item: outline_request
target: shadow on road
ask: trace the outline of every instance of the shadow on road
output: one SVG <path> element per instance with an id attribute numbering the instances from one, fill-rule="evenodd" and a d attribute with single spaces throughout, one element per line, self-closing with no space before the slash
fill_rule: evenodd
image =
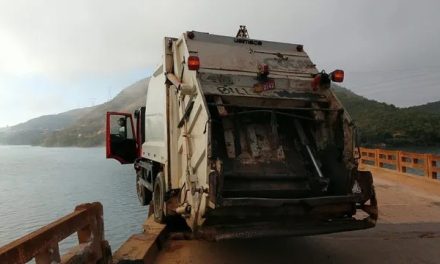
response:
<path id="1" fill-rule="evenodd" d="M 410 263 L 440 263 L 440 222 L 438 223 L 398 224 L 379 224 L 375 229 L 316 236 L 304 237 L 252 240 L 238 240 L 213 243 L 201 241 L 171 241 L 165 246 L 156 263 L 296 263 Z"/>

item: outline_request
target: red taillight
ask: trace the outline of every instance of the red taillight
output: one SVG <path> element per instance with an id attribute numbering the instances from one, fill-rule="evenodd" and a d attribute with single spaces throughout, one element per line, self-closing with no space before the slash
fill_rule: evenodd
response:
<path id="1" fill-rule="evenodd" d="M 326 89 L 330 88 L 331 76 L 323 71 L 314 76 L 312 81 L 311 84 L 313 91 L 317 91 L 319 89 Z"/>
<path id="2" fill-rule="evenodd" d="M 261 64 L 259 65 L 258 66 L 259 74 L 262 75 L 266 75 L 266 77 L 269 73 L 269 66 L 266 64 Z"/>
<path id="3" fill-rule="evenodd" d="M 200 62 L 199 57 L 195 56 L 189 56 L 188 59 L 188 66 L 189 70 L 198 70 L 200 66 Z"/>
<path id="4" fill-rule="evenodd" d="M 313 91 L 317 91 L 319 84 L 320 86 L 321 78 L 321 74 L 317 74 L 313 79 L 311 85 Z"/>
<path id="5" fill-rule="evenodd" d="M 343 82 L 344 78 L 344 71 L 342 70 L 336 70 L 331 73 L 331 80 L 335 82 Z"/>

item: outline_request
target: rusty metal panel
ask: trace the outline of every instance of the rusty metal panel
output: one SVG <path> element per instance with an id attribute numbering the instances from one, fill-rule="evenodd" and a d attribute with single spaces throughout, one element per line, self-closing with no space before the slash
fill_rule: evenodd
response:
<path id="1" fill-rule="evenodd" d="M 258 63 L 261 64 L 263 63 L 268 65 L 271 73 L 275 73 L 282 74 L 280 73 L 289 74 L 309 74 L 309 76 L 317 73 L 315 66 L 307 56 L 300 56 L 300 55 L 277 52 L 262 52 L 254 51 L 254 55 Z"/>
<path id="2" fill-rule="evenodd" d="M 228 45 L 213 43 L 209 43 L 197 41 L 190 41 L 190 51 L 195 51 L 200 59 L 201 63 L 201 68 L 216 69 L 221 69 L 242 71 L 255 72 L 257 69 L 258 62 L 256 58 L 250 55 L 249 50 L 246 46 L 240 46 Z"/>
<path id="3" fill-rule="evenodd" d="M 192 32 L 193 39 L 187 38 L 188 47 L 189 51 L 197 54 L 201 61 L 201 68 L 233 71 L 250 72 L 255 72 L 259 64 L 268 64 L 275 71 L 280 71 L 286 73 L 295 73 L 312 74 L 317 73 L 315 66 L 311 61 L 307 54 L 303 51 L 302 45 L 256 40 L 245 40 L 237 41 L 235 37 L 222 36 L 206 33 L 196 32 Z"/>
<path id="4" fill-rule="evenodd" d="M 225 74 L 202 72 L 199 75 L 200 82 L 205 95 L 212 95 L 233 96 L 246 97 L 269 98 L 294 99 L 312 101 L 325 101 L 325 96 L 312 91 L 310 87 L 310 78 L 300 78 L 300 77 L 288 79 L 277 78 L 273 78 L 274 88 L 259 92 L 255 88 L 259 83 L 255 76 Z"/>
<path id="5" fill-rule="evenodd" d="M 228 157 L 231 158 L 235 158 L 235 144 L 233 131 L 234 127 L 232 123 L 232 120 L 226 118 L 221 122 L 223 122 L 224 132 L 225 143 Z"/>

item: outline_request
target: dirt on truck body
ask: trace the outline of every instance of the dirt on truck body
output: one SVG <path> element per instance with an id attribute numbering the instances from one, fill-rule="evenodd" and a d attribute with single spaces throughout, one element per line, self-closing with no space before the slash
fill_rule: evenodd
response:
<path id="1" fill-rule="evenodd" d="M 256 237 L 317 234 L 369 228 L 374 226 L 377 218 L 377 206 L 371 173 L 358 170 L 356 151 L 356 129 L 350 117 L 332 91 L 330 83 L 343 81 L 343 70 L 326 73 L 318 70 L 301 45 L 250 39 L 244 26 L 234 38 L 189 30 L 179 38 L 165 38 L 163 45 L 163 61 L 150 78 L 145 105 L 133 114 L 109 112 L 107 116 L 107 158 L 115 158 L 122 163 L 134 163 L 138 198 L 143 205 L 149 204 L 157 223 L 183 219 L 196 237 L 213 240 Z M 355 216 L 358 211 L 366 212 L 363 217 Z"/>

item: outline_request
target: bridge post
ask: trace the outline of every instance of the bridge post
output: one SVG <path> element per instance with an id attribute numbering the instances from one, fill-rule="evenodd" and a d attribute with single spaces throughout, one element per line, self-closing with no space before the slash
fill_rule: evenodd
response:
<path id="1" fill-rule="evenodd" d="M 374 149 L 375 161 L 375 165 L 376 167 L 380 167 L 379 154 L 379 149 Z"/>
<path id="2" fill-rule="evenodd" d="M 59 263 L 61 262 L 61 258 L 58 243 L 54 243 L 54 244 L 41 251 L 40 253 L 35 256 L 35 263 L 38 264 L 44 264 Z"/>
<path id="3" fill-rule="evenodd" d="M 401 151 L 397 151 L 396 154 L 396 160 L 397 158 L 396 165 L 396 169 L 398 172 L 402 172 L 401 162 L 401 158 L 402 154 Z"/>
<path id="4" fill-rule="evenodd" d="M 428 178 L 432 179 L 436 179 L 436 173 L 433 167 L 435 162 L 432 154 L 428 154 L 427 157 L 427 164 Z"/>
<path id="5" fill-rule="evenodd" d="M 431 157 L 430 159 L 430 154 L 425 154 L 424 157 L 424 172 L 425 176 L 431 179 L 432 177 L 430 171 L 430 163 Z"/>

